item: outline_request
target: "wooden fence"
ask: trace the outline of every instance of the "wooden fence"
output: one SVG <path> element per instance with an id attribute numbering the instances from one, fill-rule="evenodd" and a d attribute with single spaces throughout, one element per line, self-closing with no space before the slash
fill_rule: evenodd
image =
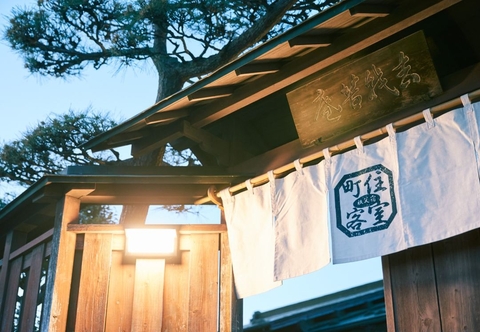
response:
<path id="1" fill-rule="evenodd" d="M 12 231 L 7 234 L 3 250 L 3 258 L 0 263 L 0 331 L 40 331 L 41 317 L 41 312 L 45 295 L 48 266 L 51 249 L 51 241 L 53 230 L 50 230 L 26 244 L 26 233 L 16 231 Z"/>
<path id="2" fill-rule="evenodd" d="M 179 228 L 181 264 L 166 264 L 164 259 L 138 259 L 132 263 L 124 261 L 124 234 L 122 225 L 81 225 L 76 223 L 79 205 L 78 199 L 66 196 L 58 205 L 54 228 L 25 244 L 23 233 L 12 231 L 6 238 L 3 257 L 0 267 L 0 297 L 1 331 L 211 331 L 241 331 L 241 302 L 235 298 L 228 240 L 225 225 L 184 225 Z"/>

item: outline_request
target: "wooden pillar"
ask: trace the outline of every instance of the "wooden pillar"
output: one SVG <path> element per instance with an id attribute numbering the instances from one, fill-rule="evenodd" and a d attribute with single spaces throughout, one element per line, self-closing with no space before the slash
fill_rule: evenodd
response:
<path id="1" fill-rule="evenodd" d="M 54 230 L 48 272 L 44 304 L 42 310 L 42 321 L 41 332 L 65 331 L 66 329 L 70 291 L 74 258 L 76 234 L 72 232 L 67 231 L 67 224 L 78 222 L 80 206 L 80 199 L 66 194 L 57 204 L 54 226 Z"/>
<path id="2" fill-rule="evenodd" d="M 464 234 L 428 245 L 413 248 L 381 258 L 383 265 L 387 323 L 389 331 L 480 331 L 480 266 L 479 262 L 480 252 L 480 230 L 475 230 Z"/>
<path id="3" fill-rule="evenodd" d="M 220 283 L 220 332 L 238 332 L 243 330 L 243 300 L 237 298 L 234 285 L 234 281 L 228 237 L 228 234 L 225 232 L 220 234 L 220 274 L 221 278 Z"/>

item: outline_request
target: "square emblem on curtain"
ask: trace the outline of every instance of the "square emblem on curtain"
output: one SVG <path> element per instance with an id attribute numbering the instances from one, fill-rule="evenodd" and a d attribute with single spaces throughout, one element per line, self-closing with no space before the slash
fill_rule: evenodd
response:
<path id="1" fill-rule="evenodd" d="M 397 213 L 397 205 L 394 188 L 394 183 L 392 171 L 380 164 L 378 164 L 359 171 L 344 175 L 335 187 L 336 227 L 349 237 L 359 236 L 363 234 L 387 229 L 393 220 Z"/>

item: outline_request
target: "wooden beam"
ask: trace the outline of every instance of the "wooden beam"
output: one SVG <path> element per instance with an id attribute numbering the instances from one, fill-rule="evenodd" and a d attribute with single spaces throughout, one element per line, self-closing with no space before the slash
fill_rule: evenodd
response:
<path id="1" fill-rule="evenodd" d="M 119 234 L 124 234 L 124 226 L 119 224 L 69 224 L 67 227 L 67 231 L 79 234 L 90 233 L 98 233 Z"/>
<path id="2" fill-rule="evenodd" d="M 290 48 L 298 48 L 303 47 L 301 48 L 314 47 L 324 47 L 328 46 L 332 44 L 333 38 L 331 35 L 302 35 L 304 36 L 299 36 L 288 41 L 288 44 Z"/>
<path id="3" fill-rule="evenodd" d="M 117 135 L 106 141 L 105 141 L 98 145 L 96 145 L 92 148 L 92 152 L 96 152 L 105 150 L 126 145 L 131 144 L 131 142 L 141 139 L 150 133 L 150 131 L 147 127 L 147 129 L 132 131 L 127 132 L 123 132 Z"/>
<path id="4" fill-rule="evenodd" d="M 159 130 L 152 130 L 149 135 L 143 137 L 132 144 L 131 151 L 131 156 L 137 157 L 149 152 L 157 148 L 162 147 L 168 143 L 174 141 L 179 138 L 183 136 L 181 132 L 183 124 L 183 121 L 180 121 Z"/>
<path id="5" fill-rule="evenodd" d="M 371 4 L 361 4 L 349 9 L 349 11 L 351 16 L 358 17 L 383 17 L 387 16 L 391 13 L 392 9 L 390 6 Z"/>
<path id="6" fill-rule="evenodd" d="M 228 230 L 227 229 L 225 224 L 210 224 L 212 225 L 205 224 L 203 225 L 199 224 L 197 225 L 184 225 L 180 226 L 179 231 L 180 234 L 203 234 L 224 233 Z"/>
<path id="7" fill-rule="evenodd" d="M 199 101 L 204 100 L 215 99 L 225 97 L 232 95 L 234 91 L 234 87 L 232 86 L 222 86 L 224 87 L 205 88 L 188 95 L 188 100 L 191 101 Z"/>
<path id="8" fill-rule="evenodd" d="M 58 202 L 61 197 L 65 194 L 65 189 L 61 187 L 46 186 L 43 191 L 32 198 L 32 203 L 54 203 Z M 75 184 L 75 188 L 72 188 L 67 191 L 66 195 L 71 196 L 76 198 L 80 198 L 89 194 L 95 190 L 95 183 L 78 183 L 80 184 Z"/>
<path id="9" fill-rule="evenodd" d="M 88 184 L 83 184 L 75 185 L 75 188 L 70 189 L 66 194 L 66 196 L 68 196 L 80 199 L 85 196 L 87 196 L 91 193 L 96 190 L 96 184 L 94 183 L 90 183 Z"/>
<path id="10" fill-rule="evenodd" d="M 10 260 L 11 260 L 25 253 L 31 249 L 39 245 L 43 242 L 49 239 L 53 234 L 53 228 L 52 228 L 34 239 L 11 253 L 10 256 Z"/>
<path id="11" fill-rule="evenodd" d="M 129 204 L 133 205 L 137 204 L 140 205 L 144 204 L 151 205 L 176 205 L 181 204 L 192 205 L 200 198 L 204 195 L 206 191 L 205 191 L 200 194 L 189 196 L 170 196 L 167 194 L 163 196 L 156 197 L 146 196 L 135 196 L 137 195 L 117 197 L 113 196 L 88 196 L 89 200 L 82 201 L 87 204 L 94 204 L 117 205 L 124 205 Z"/>
<path id="12" fill-rule="evenodd" d="M 229 142 L 223 140 L 208 132 L 208 131 L 193 127 L 189 123 L 185 121 L 183 127 L 182 134 L 186 137 L 198 143 L 201 148 L 207 153 L 221 157 L 222 156 L 227 156 L 229 152 Z"/>
<path id="13" fill-rule="evenodd" d="M 124 225 L 112 224 L 102 225 L 104 224 L 69 224 L 67 227 L 67 231 L 79 234 L 86 233 L 101 233 L 120 234 L 124 234 Z M 167 227 L 171 226 L 177 228 L 180 234 L 206 234 L 223 233 L 227 231 L 226 224 L 202 224 L 194 225 L 196 224 L 182 225 L 180 226 L 175 224 L 171 225 L 165 224 L 161 227 Z"/>
<path id="14" fill-rule="evenodd" d="M 321 148 L 314 147 L 306 149 L 302 149 L 302 146 L 299 140 L 295 140 L 268 151 L 236 165 L 228 169 L 229 171 L 248 170 L 255 174 L 263 173 L 287 164 L 298 158 L 311 154 L 318 151 L 322 151 Z"/>
<path id="15" fill-rule="evenodd" d="M 184 136 L 198 143 L 200 148 L 207 153 L 216 157 L 220 166 L 229 166 L 236 160 L 243 160 L 251 158 L 253 155 L 247 151 L 247 150 L 240 146 L 239 142 L 232 142 L 221 139 L 205 130 L 193 127 L 186 121 L 182 132 Z"/>
<path id="16" fill-rule="evenodd" d="M 189 115 L 189 110 L 185 109 L 179 109 L 179 110 L 160 112 L 154 114 L 148 117 L 144 120 L 147 125 L 157 124 L 159 123 L 177 120 L 178 119 Z"/>
<path id="17" fill-rule="evenodd" d="M 205 151 L 201 149 L 199 145 L 193 145 L 189 144 L 189 145 L 185 142 L 186 143 L 186 147 L 184 148 L 189 148 L 197 158 L 204 167 L 214 166 L 217 167 L 219 166 L 218 161 L 215 157 L 210 154 L 206 153 Z M 185 149 L 183 149 L 178 150 L 181 151 Z"/>
<path id="18" fill-rule="evenodd" d="M 238 76 L 251 76 L 256 75 L 273 73 L 278 72 L 281 66 L 280 63 L 276 62 L 264 62 L 262 63 L 254 63 L 248 64 L 242 67 L 235 70 L 235 74 Z"/>

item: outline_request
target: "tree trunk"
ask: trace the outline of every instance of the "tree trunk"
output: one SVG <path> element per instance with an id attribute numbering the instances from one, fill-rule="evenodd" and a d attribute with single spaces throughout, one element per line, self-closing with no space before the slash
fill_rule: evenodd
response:
<path id="1" fill-rule="evenodd" d="M 158 80 L 158 86 L 156 102 L 160 101 L 181 89 L 184 83 L 181 77 L 176 70 L 178 63 L 175 59 L 160 56 L 160 57 L 152 59 L 157 70 L 159 79 Z M 120 223 L 129 226 L 139 226 L 144 225 L 148 213 L 149 205 L 124 205 L 122 211 L 120 218 Z M 140 157 L 131 159 L 126 165 L 137 166 L 167 166 L 163 161 L 163 157 L 165 152 L 165 146 Z"/>
<path id="2" fill-rule="evenodd" d="M 171 95 L 181 90 L 185 81 L 178 72 L 176 68 L 180 66 L 179 62 L 175 59 L 168 57 L 158 57 L 161 59 L 153 59 L 156 68 L 158 73 L 158 85 L 156 103 Z"/>

